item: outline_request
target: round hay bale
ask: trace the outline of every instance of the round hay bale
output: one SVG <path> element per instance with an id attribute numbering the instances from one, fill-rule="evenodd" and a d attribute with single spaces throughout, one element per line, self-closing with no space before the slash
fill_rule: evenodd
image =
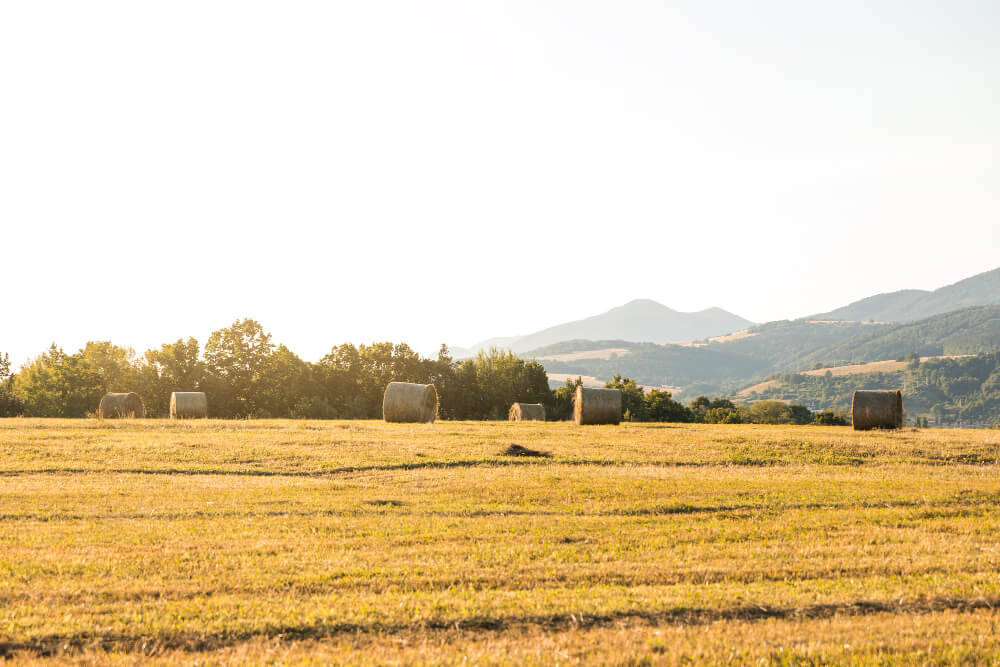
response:
<path id="1" fill-rule="evenodd" d="M 437 416 L 438 406 L 438 397 L 436 389 L 433 384 L 421 384 L 401 382 L 390 382 L 386 388 L 383 400 L 383 417 L 386 422 L 411 422 L 430 423 L 434 421 Z"/>
<path id="2" fill-rule="evenodd" d="M 172 392 L 170 400 L 170 418 L 177 418 L 181 419 L 190 418 L 207 418 L 208 414 L 207 401 L 207 395 L 203 392 Z"/>
<path id="3" fill-rule="evenodd" d="M 508 416 L 509 421 L 545 421 L 546 417 L 545 407 L 541 404 L 535 404 L 514 402 L 510 408 Z"/>
<path id="4" fill-rule="evenodd" d="M 902 393 L 898 390 L 858 390 L 853 393 L 851 413 L 854 430 L 889 429 L 897 429 L 902 427 L 904 419 Z"/>
<path id="5" fill-rule="evenodd" d="M 622 397 L 620 389 L 586 388 L 578 385 L 574 399 L 574 421 L 579 425 L 610 424 L 619 424 L 622 416 Z"/>
<path id="6" fill-rule="evenodd" d="M 145 418 L 144 405 L 139 395 L 133 392 L 125 392 L 123 393 L 108 393 L 103 396 L 98 406 L 98 416 L 103 419 L 120 418 Z"/>

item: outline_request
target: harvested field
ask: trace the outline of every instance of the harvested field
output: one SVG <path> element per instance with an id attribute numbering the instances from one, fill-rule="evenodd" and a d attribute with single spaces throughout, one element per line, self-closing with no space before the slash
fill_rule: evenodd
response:
<path id="1" fill-rule="evenodd" d="M 721 343 L 732 342 L 759 335 L 759 332 L 753 332 L 748 329 L 735 332 L 702 340 L 678 342 L 672 344 L 687 347 L 704 347 L 711 343 Z"/>
<path id="2" fill-rule="evenodd" d="M 813 369 L 801 372 L 802 375 L 813 376 L 824 376 L 828 371 L 833 377 L 842 376 L 875 373 L 887 373 L 905 370 L 909 362 L 904 361 L 887 360 L 881 361 Z M 746 396 L 755 392 L 759 393 L 778 385 L 776 380 L 768 380 L 748 387 L 738 392 L 736 396 Z M 940 356 L 925 356 L 920 358 L 921 362 L 940 359 L 953 359 L 969 357 L 975 355 L 944 355 Z"/>
<path id="3" fill-rule="evenodd" d="M 884 373 L 900 371 L 905 369 L 909 362 L 888 360 L 882 361 L 809 370 L 803 372 L 804 375 L 821 376 L 830 371 L 833 376 L 839 376 L 859 374 L 876 373 L 880 372 Z M 953 359 L 969 357 L 975 355 L 946 355 L 942 356 L 925 356 L 920 358 L 921 362 L 940 359 Z"/>
<path id="4" fill-rule="evenodd" d="M 544 355 L 536 358 L 540 361 L 575 361 L 593 359 L 607 360 L 612 358 L 612 356 L 623 356 L 631 354 L 631 350 L 626 348 L 604 348 L 606 349 L 590 350 L 558 354 Z"/>
<path id="5" fill-rule="evenodd" d="M 569 373 L 546 373 L 551 383 L 555 383 L 556 386 L 564 384 L 567 380 L 574 381 L 579 377 L 585 387 L 602 388 L 605 386 L 606 380 L 600 379 L 594 376 Z M 684 387 L 665 385 L 640 385 L 639 386 L 645 391 L 655 390 L 666 391 L 673 393 L 679 393 Z"/>
<path id="6" fill-rule="evenodd" d="M 568 423 L 450 422 L 416 425 L 361 421 L 125 421 L 0 419 L 0 657 L 83 661 L 256 663 L 273 661 L 430 662 L 684 662 L 988 662 L 1000 659 L 1000 545 L 1000 431 L 854 432 L 848 428 L 634 424 L 580 428 Z M 511 455 L 515 445 L 544 455 Z"/>

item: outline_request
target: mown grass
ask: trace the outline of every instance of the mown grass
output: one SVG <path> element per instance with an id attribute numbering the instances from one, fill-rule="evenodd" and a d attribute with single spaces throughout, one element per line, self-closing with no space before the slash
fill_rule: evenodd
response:
<path id="1" fill-rule="evenodd" d="M 844 428 L 636 424 L 582 428 L 569 424 L 441 422 L 417 427 L 373 422 L 233 421 L 176 422 L 0 419 L 0 654 L 23 660 L 104 661 L 317 662 L 686 662 L 866 663 L 987 662 L 999 660 L 1000 548 L 1000 431 L 915 431 L 859 434 Z"/>

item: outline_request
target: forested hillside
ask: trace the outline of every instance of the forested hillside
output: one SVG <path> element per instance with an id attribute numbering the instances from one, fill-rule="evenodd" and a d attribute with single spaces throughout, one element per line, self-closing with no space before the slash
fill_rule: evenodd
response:
<path id="1" fill-rule="evenodd" d="M 623 348 L 630 352 L 607 359 L 584 358 L 568 361 L 546 361 L 545 366 L 550 372 L 571 373 L 606 378 L 618 373 L 634 378 L 642 384 L 683 386 L 681 396 L 688 398 L 704 393 L 731 394 L 767 376 L 822 367 L 899 358 L 907 355 L 932 356 L 985 353 L 1000 348 L 1000 306 L 985 306 L 939 315 L 909 324 L 886 324 L 851 322 L 821 322 L 805 320 L 774 322 L 754 327 L 716 341 L 705 340 L 694 346 L 638 344 L 621 341 L 572 341 L 546 347 L 522 356 L 526 358 L 583 350 Z"/>
<path id="2" fill-rule="evenodd" d="M 578 351 L 621 348 L 630 350 L 629 354 L 619 354 L 610 359 L 581 359 L 569 361 L 545 360 L 547 371 L 555 373 L 572 373 L 607 378 L 617 373 L 634 378 L 642 384 L 684 386 L 683 397 L 691 398 L 703 393 L 732 393 L 760 377 L 782 370 L 796 370 L 801 357 L 829 344 L 851 338 L 865 332 L 887 330 L 890 326 L 858 323 L 821 323 L 799 320 L 775 322 L 756 326 L 720 341 L 704 340 L 688 346 L 631 343 L 619 340 L 596 341 L 568 341 L 540 348 L 523 355 L 527 359 Z"/>
<path id="3" fill-rule="evenodd" d="M 814 364 L 832 365 L 892 359 L 911 354 L 922 356 L 932 356 L 981 353 L 1000 348 L 1000 306 L 985 306 L 934 316 L 917 322 L 885 328 L 879 328 L 798 356 L 791 360 L 800 369 L 810 368 Z"/>
<path id="4" fill-rule="evenodd" d="M 1000 304 L 1000 268 L 965 279 L 931 292 L 919 290 L 905 290 L 869 297 L 830 312 L 814 315 L 809 319 L 870 320 L 888 322 L 909 322 L 970 307 Z"/>
<path id="5" fill-rule="evenodd" d="M 825 375 L 784 374 L 776 377 L 763 389 L 743 396 L 750 400 L 776 399 L 803 403 L 817 409 L 849 410 L 853 390 L 860 388 L 881 389 L 903 389 L 906 413 L 910 416 L 927 416 L 942 424 L 985 425 L 1000 425 L 1000 352 L 953 359 L 936 359 L 922 362 L 914 355 L 904 369 L 895 372 L 845 375 L 835 375 L 829 371 Z"/>
<path id="6" fill-rule="evenodd" d="M 570 361 L 545 360 L 544 364 L 548 372 L 588 375 L 604 378 L 619 374 L 631 377 L 641 384 L 658 385 L 696 386 L 695 393 L 714 393 L 724 386 L 737 386 L 746 378 L 752 378 L 770 371 L 770 364 L 765 360 L 708 347 L 692 347 L 647 343 L 639 344 L 631 343 L 629 347 L 629 353 L 616 356 L 610 359 L 585 359 Z M 534 358 L 536 353 L 531 353 L 527 358 Z"/>

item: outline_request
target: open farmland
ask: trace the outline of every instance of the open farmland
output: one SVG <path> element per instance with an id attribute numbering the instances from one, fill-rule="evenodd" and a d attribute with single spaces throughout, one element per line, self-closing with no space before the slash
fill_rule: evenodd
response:
<path id="1" fill-rule="evenodd" d="M 846 428 L 640 424 L 580 428 L 571 424 L 442 422 L 416 426 L 364 421 L 128 421 L 0 419 L 0 655 L 24 659 L 142 662 L 207 661 L 524 662 L 841 661 L 959 662 L 1000 660 L 1000 542 L 1000 431 L 914 431 L 858 434 Z M 507 456 L 503 452 L 514 443 L 550 456 Z"/>

